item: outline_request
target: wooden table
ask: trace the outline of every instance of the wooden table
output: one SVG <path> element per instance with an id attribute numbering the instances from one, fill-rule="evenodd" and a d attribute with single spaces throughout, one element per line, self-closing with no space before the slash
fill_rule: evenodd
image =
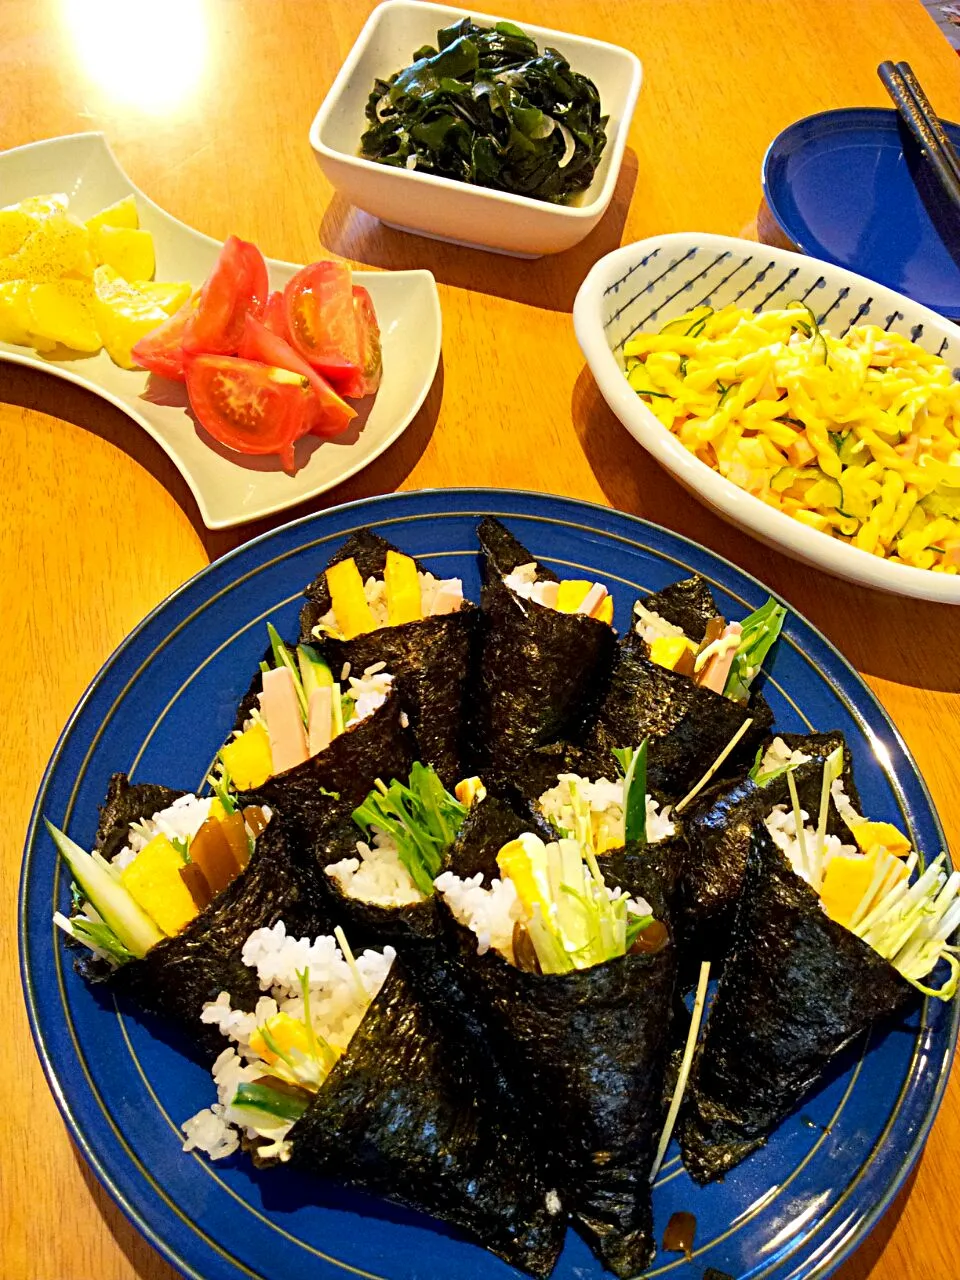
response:
<path id="1" fill-rule="evenodd" d="M 85 0 L 5 0 L 0 7 L 0 149 L 86 129 L 102 129 L 130 177 L 168 211 L 219 239 L 234 231 L 278 258 L 307 262 L 325 250 L 373 268 L 431 267 L 440 285 L 444 324 L 443 368 L 423 409 L 400 441 L 358 477 L 293 514 L 400 488 L 470 484 L 538 489 L 608 503 L 694 537 L 758 575 L 822 628 L 878 692 L 920 763 L 955 851 L 960 849 L 955 750 L 960 723 L 957 611 L 873 594 L 806 570 L 720 523 L 667 477 L 625 433 L 603 404 L 577 348 L 569 314 L 577 287 L 592 262 L 618 244 L 655 233 L 687 229 L 753 235 L 760 201 L 759 168 L 767 142 L 789 122 L 820 109 L 885 102 L 874 68 L 886 57 L 910 60 L 943 116 L 960 119 L 958 61 L 917 0 L 643 0 L 554 0 L 548 15 L 534 0 L 511 0 L 511 16 L 625 44 L 644 60 L 645 80 L 612 210 L 583 245 L 557 258 L 525 264 L 391 232 L 335 195 L 318 170 L 306 140 L 309 121 L 372 4 L 300 0 L 172 0 L 114 5 Z M 6 1066 L 0 1081 L 0 1272 L 5 1280 L 168 1280 L 174 1273 L 115 1208 L 71 1145 L 35 1058 L 19 991 L 14 901 L 24 830 L 41 771 L 70 710 L 111 649 L 162 598 L 205 564 L 267 525 L 211 534 L 203 528 L 187 489 L 159 448 L 120 413 L 77 388 L 14 366 L 0 365 L 0 438 L 5 481 L 0 520 L 0 578 L 4 618 L 13 622 L 0 671 L 3 907 L 0 972 Z M 862 1248 L 837 1274 L 844 1280 L 954 1280 L 960 1090 L 954 1080 L 915 1176 Z"/>

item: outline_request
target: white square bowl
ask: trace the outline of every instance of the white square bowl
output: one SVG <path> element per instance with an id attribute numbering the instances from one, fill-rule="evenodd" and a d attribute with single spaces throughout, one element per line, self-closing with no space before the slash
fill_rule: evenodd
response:
<path id="1" fill-rule="evenodd" d="M 432 175 L 394 168 L 359 156 L 360 139 L 367 126 L 365 107 L 375 79 L 385 79 L 410 64 L 415 49 L 436 43 L 437 31 L 468 15 L 468 10 L 412 0 L 387 0 L 372 12 L 311 124 L 310 141 L 324 174 L 345 198 L 393 228 L 459 244 L 524 257 L 536 257 L 565 250 L 582 240 L 597 224 L 607 209 L 615 188 L 642 76 L 641 64 L 634 54 L 614 45 L 522 23 L 518 24 L 538 45 L 556 48 L 575 70 L 591 78 L 598 87 L 603 113 L 608 116 L 607 143 L 592 184 L 575 205 L 558 205 Z M 469 12 L 477 25 L 488 26 L 509 19 Z"/>
<path id="2" fill-rule="evenodd" d="M 737 486 L 687 450 L 633 391 L 624 374 L 623 343 L 641 329 L 659 328 L 698 305 L 752 307 L 756 312 L 801 298 L 833 334 L 843 334 L 853 323 L 875 324 L 911 338 L 952 365 L 960 366 L 960 328 L 932 310 L 846 269 L 787 250 L 738 239 L 702 233 L 685 232 L 652 237 L 621 248 L 601 258 L 589 272 L 576 297 L 573 316 L 577 340 L 606 403 L 628 431 L 681 484 L 724 519 L 793 558 L 863 586 L 914 598 L 960 604 L 960 577 L 890 562 L 806 525 Z"/>

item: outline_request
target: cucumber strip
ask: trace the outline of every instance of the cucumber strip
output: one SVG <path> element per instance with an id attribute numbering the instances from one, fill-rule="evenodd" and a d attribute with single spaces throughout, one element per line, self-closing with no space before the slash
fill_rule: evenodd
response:
<path id="1" fill-rule="evenodd" d="M 646 737 L 635 750 L 623 749 L 615 750 L 614 753 L 624 773 L 623 802 L 624 824 L 624 843 L 646 843 L 646 785 L 648 741 Z"/>
<path id="2" fill-rule="evenodd" d="M 231 1107 L 259 1112 L 275 1119 L 296 1121 L 303 1115 L 309 1105 L 306 1099 L 302 1100 L 264 1085 L 244 1082 L 239 1085 L 231 1103 Z"/>
<path id="3" fill-rule="evenodd" d="M 311 645 L 301 644 L 297 646 L 297 660 L 304 692 L 308 705 L 310 697 L 314 691 L 322 687 L 331 687 L 333 683 L 332 673 L 330 667 Z"/>
<path id="4" fill-rule="evenodd" d="M 122 945 L 135 957 L 142 957 L 165 936 L 137 903 L 129 892 L 106 872 L 92 856 L 44 818 L 44 823 L 59 852 L 85 896 Z"/>

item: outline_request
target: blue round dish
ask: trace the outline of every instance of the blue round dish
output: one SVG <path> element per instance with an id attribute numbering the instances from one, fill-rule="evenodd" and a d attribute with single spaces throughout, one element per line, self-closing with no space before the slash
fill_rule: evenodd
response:
<path id="1" fill-rule="evenodd" d="M 767 205 L 785 235 L 805 253 L 852 270 L 900 292 L 952 319 L 960 319 L 960 237 L 956 231 L 957 216 L 940 192 L 930 168 L 908 134 L 906 147 L 896 111 L 878 108 L 851 108 L 822 112 L 794 122 L 772 141 L 763 160 L 762 181 Z M 944 122 L 951 140 L 960 148 L 960 126 Z"/>
<path id="2" fill-rule="evenodd" d="M 153 612 L 109 659 L 82 699 L 60 738 L 42 782 L 27 837 L 20 892 L 20 940 L 23 987 L 38 1051 L 65 1122 L 99 1178 L 139 1229 L 183 1274 L 201 1280 L 356 1275 L 404 1280 L 432 1277 L 493 1280 L 518 1273 L 431 1219 L 284 1169 L 257 1172 L 238 1156 L 218 1164 L 181 1150 L 178 1125 L 215 1097 L 208 1073 L 186 1058 L 173 1038 L 80 980 L 51 918 L 55 905 L 68 911 L 68 882 L 39 820 L 44 814 L 84 845 L 94 837 L 98 806 L 112 771 L 185 788 L 199 787 L 262 653 L 267 617 L 292 636 L 303 587 L 345 535 L 368 524 L 445 576 L 462 575 L 467 596 L 478 598 L 475 522 L 483 513 L 501 517 L 537 558 L 560 572 L 604 581 L 616 597 L 616 626 L 629 627 L 633 598 L 696 571 L 708 577 L 726 616 L 744 616 L 769 594 L 760 583 L 700 546 L 639 519 L 585 503 L 512 491 L 454 490 L 397 494 L 345 506 L 287 525 L 240 548 L 204 570 Z M 941 1098 L 957 1034 L 958 1006 L 920 1000 L 907 1019 L 859 1044 L 834 1077 L 723 1183 L 699 1189 L 686 1177 L 673 1146 L 653 1190 L 658 1239 L 674 1210 L 694 1212 L 697 1222 L 693 1259 L 661 1253 L 646 1275 L 699 1280 L 709 1265 L 742 1280 L 792 1280 L 829 1274 L 873 1226 L 905 1179 L 925 1139 Z M 781 730 L 841 728 L 851 748 L 866 812 L 901 824 L 918 849 L 940 850 L 944 838 L 926 788 L 896 729 L 857 674 L 810 624 L 791 612 L 770 666 L 765 688 Z M 604 1273 L 580 1239 L 570 1231 L 555 1280 L 599 1280 Z"/>

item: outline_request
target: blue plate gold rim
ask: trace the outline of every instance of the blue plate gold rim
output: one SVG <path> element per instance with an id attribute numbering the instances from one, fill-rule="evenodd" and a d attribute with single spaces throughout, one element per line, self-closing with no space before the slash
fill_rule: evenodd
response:
<path id="1" fill-rule="evenodd" d="M 815 137 L 823 151 L 834 132 L 838 135 L 842 127 L 858 127 L 863 134 L 873 130 L 880 138 L 897 131 L 897 113 L 890 108 L 858 106 L 830 109 L 808 115 L 790 123 L 768 144 L 761 165 L 761 185 L 766 205 L 774 221 L 788 241 L 804 254 L 857 273 L 895 290 L 951 320 L 960 321 L 960 287 L 954 286 L 955 301 L 951 303 L 926 295 L 926 290 L 912 288 L 908 279 L 900 277 L 886 258 L 872 259 L 840 253 L 821 235 L 816 234 L 800 209 L 785 209 L 794 199 L 786 171 L 787 158 L 802 145 Z M 938 239 L 928 213 L 924 212 L 923 201 L 912 185 L 908 189 L 911 196 L 910 211 L 919 215 L 924 228 L 924 255 L 929 265 L 943 254 L 945 267 L 947 251 Z M 943 120 L 944 127 L 956 145 L 960 145 L 960 125 Z M 888 197 L 883 206 L 902 215 L 903 211 Z M 912 243 L 910 233 L 904 232 L 902 243 Z"/>
<path id="2" fill-rule="evenodd" d="M 84 1082 L 64 1069 L 69 1033 L 50 1000 L 51 979 L 65 987 L 63 1010 L 71 1019 L 68 1003 L 85 995 L 73 972 L 61 972 L 59 949 L 54 948 L 56 975 L 28 926 L 28 919 L 49 921 L 51 891 L 49 878 L 39 893 L 34 868 L 41 805 L 57 819 L 59 799 L 69 792 L 71 806 L 81 782 L 66 775 L 76 732 L 84 743 L 91 711 L 101 734 L 98 702 L 157 635 L 168 639 L 186 626 L 194 597 L 209 605 L 244 580 L 244 567 L 253 577 L 339 537 L 353 524 L 385 525 L 404 546 L 400 531 L 474 520 L 479 513 L 494 512 L 512 523 L 541 558 L 591 567 L 616 579 L 615 548 L 629 560 L 644 555 L 663 567 L 662 581 L 677 577 L 688 565 L 708 574 L 722 592 L 752 607 L 767 592 L 757 580 L 694 542 L 643 521 L 594 504 L 515 491 L 458 489 L 397 494 L 356 502 L 286 525 L 241 547 L 199 573 L 152 612 L 115 652 L 88 688 L 61 735 L 44 776 L 28 831 L 20 893 L 21 972 L 31 1025 L 43 1067 L 63 1116 L 94 1172 L 134 1224 L 184 1275 L 209 1277 L 274 1276 L 269 1258 L 236 1258 L 201 1226 L 165 1211 L 163 1187 L 146 1182 L 116 1153 L 138 1136 L 118 1128 L 112 1146 L 106 1124 L 91 1122 Z M 930 1011 L 925 1004 L 888 1123 L 877 1136 L 878 1153 L 867 1161 L 850 1190 L 854 1205 L 827 1231 L 849 1197 L 840 1196 L 808 1235 L 788 1236 L 763 1259 L 738 1274 L 782 1280 L 827 1276 L 871 1228 L 904 1182 L 920 1150 L 941 1099 L 957 1037 L 958 1009 Z M 927 849 L 944 841 L 930 797 L 896 729 L 863 682 L 822 635 L 793 613 L 787 645 L 821 671 L 849 707 L 851 723 L 889 763 L 901 816 L 924 835 Z M 436 1265 L 454 1267 L 432 1273 L 495 1276 L 515 1274 L 480 1250 L 425 1233 L 422 1218 L 396 1224 L 375 1218 L 365 1232 L 385 1235 L 384 1256 L 393 1258 L 398 1239 L 415 1238 L 414 1255 L 431 1242 Z M 724 1266 L 723 1241 L 744 1231 L 737 1225 L 699 1249 L 694 1265 L 661 1254 L 648 1275 L 699 1276 L 704 1265 Z M 890 1042 L 863 1053 L 828 1102 L 839 1118 L 850 1094 L 855 1098 L 862 1067 L 869 1074 Z M 382 1274 L 359 1257 L 340 1258 L 295 1240 L 315 1255 L 319 1274 Z M 828 1124 L 795 1169 L 778 1172 L 784 1188 L 816 1164 L 819 1151 L 837 1140 Z M 586 1253 L 569 1244 L 555 1276 L 601 1273 Z M 142 1034 L 138 1023 L 115 1015 L 133 1062 L 140 1065 L 132 1041 Z M 686 1181 L 674 1159 L 658 1180 L 658 1188 Z M 389 1279 L 417 1275 L 415 1260 L 401 1258 Z M 797 708 L 782 683 L 778 666 L 770 675 L 775 691 Z M 235 1199 L 251 1192 L 242 1181 L 225 1189 Z M 466 555 L 471 553 L 434 547 L 435 555 Z M 905 1107 L 910 1113 L 906 1132 L 900 1133 Z M 763 1218 L 764 1204 L 745 1220 Z M 198 779 L 180 778 L 181 785 L 190 786 Z M 922 1054 L 929 1063 L 917 1074 Z M 143 1042 L 152 1053 L 156 1046 L 147 1038 Z M 52 925 L 43 930 L 49 945 Z M 621 582 L 641 583 L 620 574 Z"/>

